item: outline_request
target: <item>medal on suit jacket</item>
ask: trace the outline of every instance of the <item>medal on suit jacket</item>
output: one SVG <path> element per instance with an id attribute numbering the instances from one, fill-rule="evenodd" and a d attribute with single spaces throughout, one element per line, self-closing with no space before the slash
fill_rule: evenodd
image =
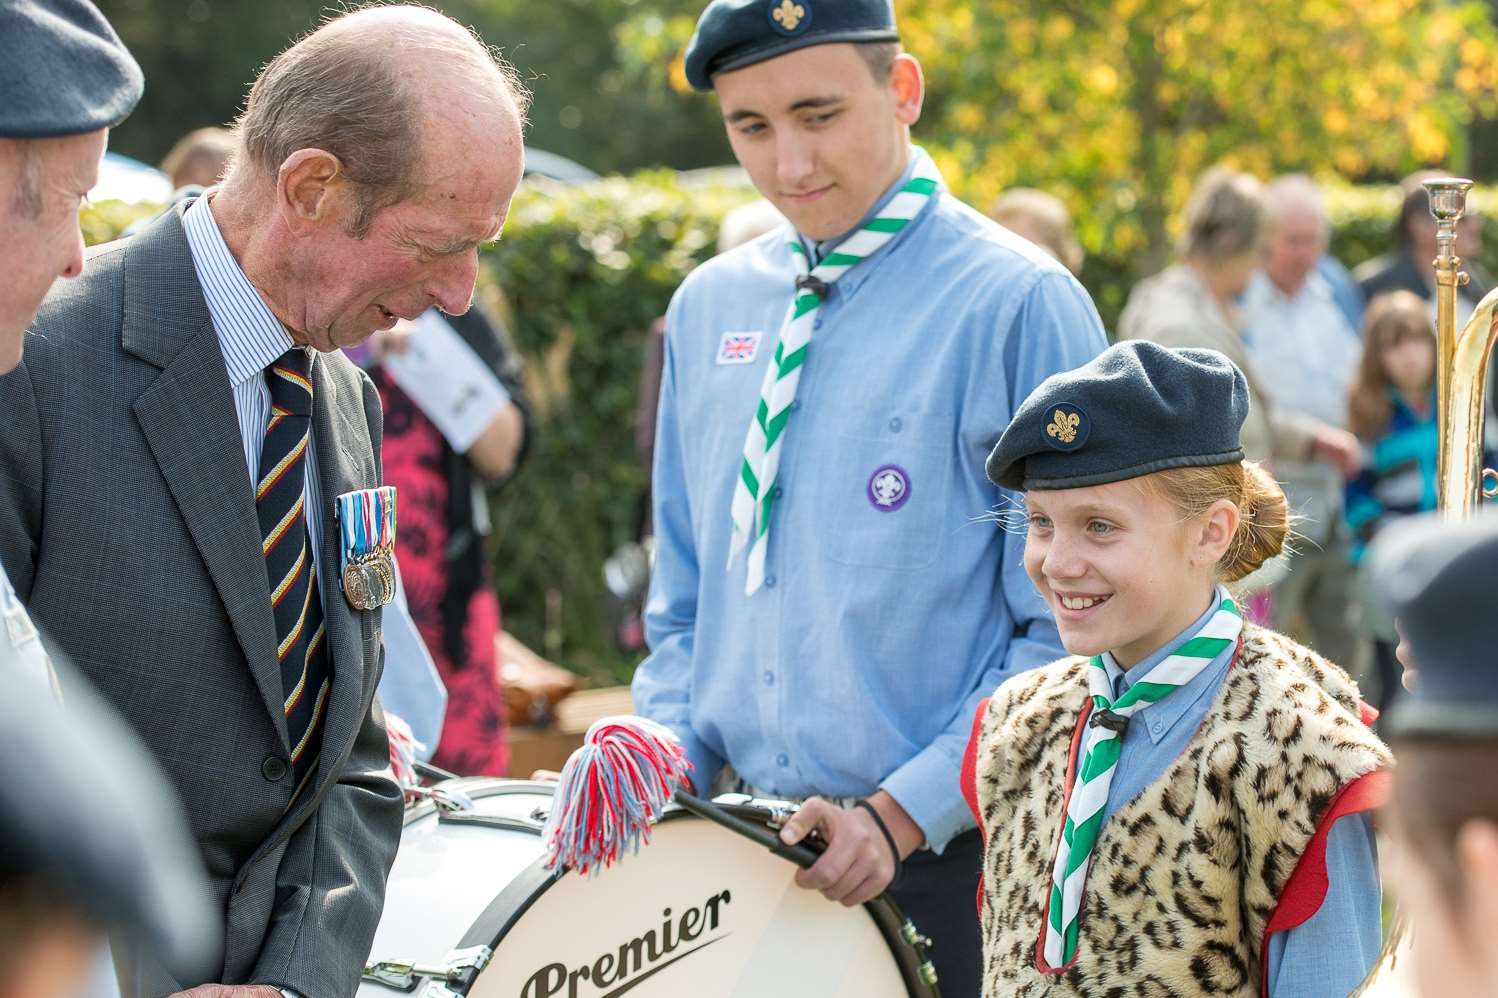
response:
<path id="1" fill-rule="evenodd" d="M 335 500 L 335 516 L 339 527 L 342 571 L 341 582 L 345 597 L 355 610 L 369 610 L 384 606 L 392 600 L 395 592 L 395 572 L 393 558 L 396 527 L 396 489 L 390 485 L 378 488 L 358 490 L 340 495 Z"/>

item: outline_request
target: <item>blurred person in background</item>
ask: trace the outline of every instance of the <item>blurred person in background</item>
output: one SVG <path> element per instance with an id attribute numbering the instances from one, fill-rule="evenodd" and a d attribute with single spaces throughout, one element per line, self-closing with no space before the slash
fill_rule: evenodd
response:
<path id="1" fill-rule="evenodd" d="M 477 305 L 459 317 L 429 313 L 416 324 L 403 323 L 370 339 L 368 349 L 351 353 L 367 369 L 379 392 L 384 416 L 383 464 L 386 482 L 397 487 L 401 524 L 395 540 L 406 605 L 447 692 L 440 739 L 430 759 L 435 766 L 462 775 L 508 775 L 507 714 L 499 676 L 498 638 L 503 624 L 488 549 L 490 497 L 511 478 L 529 448 L 528 413 L 518 356 L 501 327 Z M 416 326 L 444 322 L 460 339 L 432 361 L 436 380 L 454 376 L 459 364 L 467 376 L 487 379 L 497 391 L 482 415 L 453 426 L 436 407 L 483 404 L 445 392 L 423 395 L 420 388 L 433 386 L 419 371 L 404 380 L 396 373 L 413 348 L 438 349 L 426 330 Z"/>
<path id="2" fill-rule="evenodd" d="M 184 188 L 208 188 L 219 182 L 225 173 L 236 147 L 236 139 L 230 130 L 218 127 L 203 127 L 188 133 L 177 141 L 161 162 L 160 169 L 167 174 L 175 191 L 181 193 Z"/>
<path id="3" fill-rule="evenodd" d="M 1387 880 L 1413 927 L 1413 976 L 1419 998 L 1489 998 L 1498 979 L 1498 778 L 1498 670 L 1493 667 L 1492 643 L 1498 634 L 1492 611 L 1498 584 L 1498 520 L 1488 515 L 1457 527 L 1430 517 L 1395 527 L 1376 543 L 1369 558 L 1381 597 L 1387 601 L 1405 639 L 1400 655 L 1418 671 L 1418 680 L 1381 721 L 1399 762 L 1393 773 L 1393 798 L 1387 814 L 1391 841 Z"/>
<path id="4" fill-rule="evenodd" d="M 1345 514 L 1351 538 L 1348 554 L 1351 565 L 1361 565 L 1368 547 L 1389 525 L 1420 513 L 1435 510 L 1437 505 L 1439 431 L 1437 405 L 1435 331 L 1425 302 L 1409 290 L 1396 290 L 1376 296 L 1367 309 L 1362 338 L 1364 346 L 1349 397 L 1349 425 L 1364 447 L 1363 469 L 1345 487 Z M 1359 576 L 1357 589 L 1362 610 L 1362 630 L 1373 641 L 1373 663 L 1378 679 L 1378 693 L 1370 702 L 1386 710 L 1401 693 L 1401 668 L 1395 655 L 1398 638 L 1393 621 L 1374 595 L 1365 570 Z"/>
<path id="5" fill-rule="evenodd" d="M 1268 224 L 1261 267 L 1252 275 L 1243 296 L 1244 346 L 1257 372 L 1271 372 L 1267 389 L 1276 408 L 1337 428 L 1348 427 L 1348 395 L 1362 351 L 1358 328 L 1350 326 L 1331 286 L 1317 268 L 1327 249 L 1329 228 L 1319 189 L 1307 176 L 1294 175 L 1277 178 L 1266 189 Z M 1325 463 L 1284 457 L 1275 461 L 1275 475 L 1287 493 L 1300 539 L 1285 576 L 1274 588 L 1274 629 L 1295 637 L 1355 674 L 1362 658 L 1351 612 L 1353 575 L 1348 556 L 1348 535 L 1343 515 L 1344 479 L 1337 469 Z"/>
<path id="6" fill-rule="evenodd" d="M 1257 368 L 1247 355 L 1241 331 L 1243 319 L 1237 303 L 1259 266 L 1270 218 L 1262 184 L 1253 177 L 1220 167 L 1209 170 L 1197 183 L 1186 206 L 1178 263 L 1134 287 L 1120 317 L 1119 339 L 1147 339 L 1170 347 L 1208 347 L 1226 354 L 1246 375 L 1252 400 L 1241 438 L 1249 459 L 1263 462 L 1275 459 L 1318 460 L 1347 475 L 1356 471 L 1359 458 L 1357 441 L 1346 430 L 1275 407 Z"/>
<path id="7" fill-rule="evenodd" d="M 1013 188 L 1001 194 L 989 208 L 988 215 L 995 221 L 1046 250 L 1075 275 L 1080 275 L 1085 256 L 1075 233 L 1070 214 L 1060 199 L 1046 192 L 1031 188 Z"/>
<path id="8" fill-rule="evenodd" d="M 1433 321 L 1435 314 L 1434 283 L 1434 261 L 1438 254 L 1436 239 L 1437 225 L 1429 210 L 1429 195 L 1422 182 L 1450 175 L 1439 170 L 1421 170 L 1406 177 L 1400 184 L 1401 204 L 1393 229 L 1394 249 L 1360 265 L 1353 272 L 1366 301 L 1392 290 L 1405 290 L 1413 293 L 1426 302 Z M 1469 283 L 1457 289 L 1457 328 L 1462 326 L 1480 301 L 1495 285 L 1479 261 L 1482 245 L 1482 219 L 1469 198 L 1467 212 L 1457 225 L 1457 251 L 1470 278 Z"/>
<path id="9" fill-rule="evenodd" d="M 380 5 L 335 18 L 277 55 L 254 82 L 238 130 L 242 145 L 222 187 L 173 207 L 133 237 L 92 250 L 88 274 L 53 291 L 38 314 L 23 363 L 0 390 L 0 557 L 35 620 L 136 729 L 182 796 L 208 876 L 207 897 L 225 942 L 212 966 L 186 975 L 143 959 L 130 968 L 126 994 L 189 993 L 195 998 L 317 998 L 354 992 L 379 916 L 403 814 L 374 688 L 381 666 L 381 593 L 339 584 L 350 549 L 332 512 L 340 499 L 357 501 L 379 485 L 380 402 L 372 383 L 336 352 L 435 304 L 461 314 L 472 300 L 478 245 L 498 236 L 521 175 L 526 94 L 509 68 L 464 27 L 428 9 Z M 382 556 L 389 531 L 357 538 L 363 553 Z"/>

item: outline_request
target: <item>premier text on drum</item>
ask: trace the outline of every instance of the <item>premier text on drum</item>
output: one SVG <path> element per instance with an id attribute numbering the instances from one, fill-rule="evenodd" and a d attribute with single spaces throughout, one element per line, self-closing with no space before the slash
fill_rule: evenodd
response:
<path id="1" fill-rule="evenodd" d="M 537 971 L 526 983 L 520 998 L 553 998 L 565 993 L 567 998 L 578 998 L 578 981 L 590 982 L 597 988 L 624 983 L 634 974 L 634 979 L 610 994 L 618 996 L 673 963 L 686 958 L 727 936 L 726 932 L 656 965 L 683 945 L 717 930 L 719 925 L 719 905 L 731 902 L 731 891 L 725 890 L 711 896 L 700 906 L 687 909 L 675 920 L 670 909 L 665 909 L 659 937 L 653 928 L 619 946 L 617 956 L 612 952 L 604 952 L 590 965 L 584 964 L 570 970 L 561 962 L 548 964 Z"/>

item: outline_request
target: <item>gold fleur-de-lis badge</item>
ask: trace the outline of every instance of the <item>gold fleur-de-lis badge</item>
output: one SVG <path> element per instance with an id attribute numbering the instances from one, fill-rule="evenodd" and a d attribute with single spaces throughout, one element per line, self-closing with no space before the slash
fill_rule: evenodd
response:
<path id="1" fill-rule="evenodd" d="M 804 6 L 791 0 L 783 0 L 772 10 L 772 18 L 788 32 L 795 31 L 807 14 Z"/>
<path id="2" fill-rule="evenodd" d="M 1054 414 L 1052 423 L 1047 427 L 1047 434 L 1057 438 L 1063 443 L 1071 443 L 1075 440 L 1077 428 L 1080 422 L 1080 415 L 1076 413 L 1067 413 L 1057 409 Z"/>

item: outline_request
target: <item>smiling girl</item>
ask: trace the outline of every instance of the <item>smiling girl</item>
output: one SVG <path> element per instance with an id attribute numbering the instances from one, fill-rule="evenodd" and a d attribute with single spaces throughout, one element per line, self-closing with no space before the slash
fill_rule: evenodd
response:
<path id="1" fill-rule="evenodd" d="M 1390 755 L 1366 726 L 1356 685 L 1341 669 L 1287 638 L 1245 622 L 1225 584 L 1239 580 L 1279 552 L 1289 529 L 1285 494 L 1262 467 L 1244 460 L 1239 433 L 1250 404 L 1244 375 L 1220 353 L 1131 341 L 1110 348 L 1089 364 L 1045 380 L 1023 404 L 987 461 L 993 482 L 1025 493 L 1027 572 L 1053 613 L 1069 658 L 1009 679 L 978 712 L 961 780 L 986 842 L 980 904 L 987 996 L 1142 994 L 1346 998 L 1373 965 L 1380 947 L 1380 896 L 1369 810 L 1381 801 Z"/>

